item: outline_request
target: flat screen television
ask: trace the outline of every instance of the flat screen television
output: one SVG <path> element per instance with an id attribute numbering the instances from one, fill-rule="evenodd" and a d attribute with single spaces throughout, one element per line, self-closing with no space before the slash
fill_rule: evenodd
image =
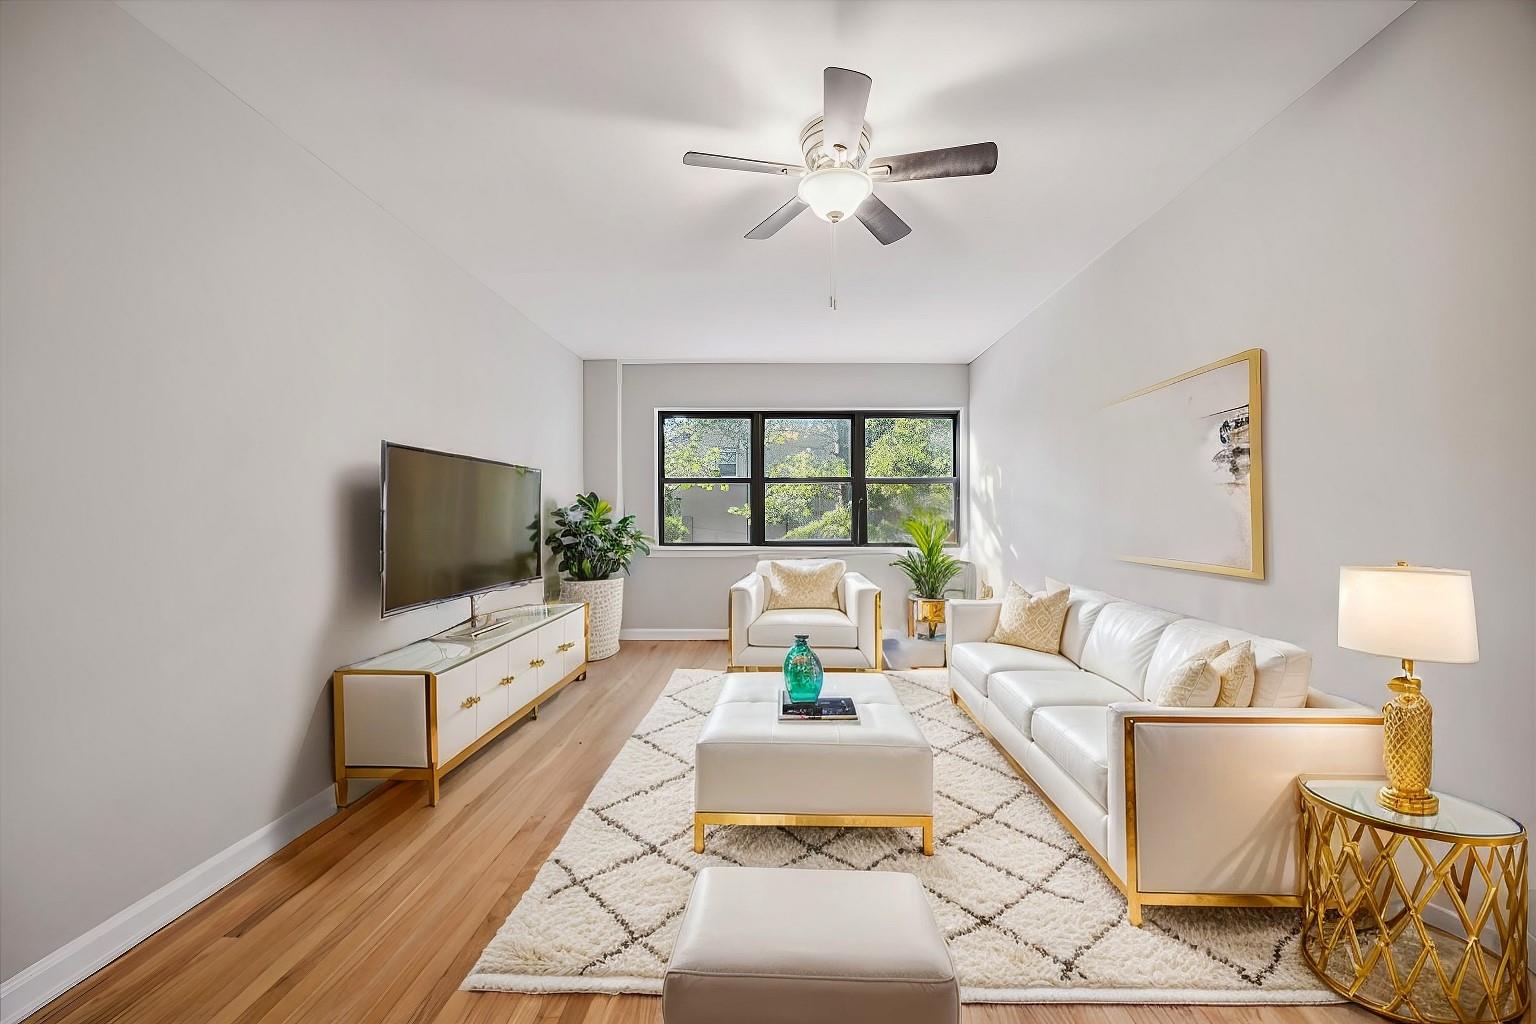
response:
<path id="1" fill-rule="evenodd" d="M 535 579 L 540 577 L 541 475 L 538 469 L 384 442 L 381 448 L 381 546 L 382 612 L 384 616 Z"/>

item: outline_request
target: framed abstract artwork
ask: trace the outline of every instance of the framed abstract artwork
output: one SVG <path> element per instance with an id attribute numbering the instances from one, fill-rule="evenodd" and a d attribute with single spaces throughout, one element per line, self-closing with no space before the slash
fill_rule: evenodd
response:
<path id="1" fill-rule="evenodd" d="M 1253 579 L 1265 578 L 1262 464 L 1262 349 L 1251 349 L 1137 390 L 1110 405 L 1110 450 L 1116 454 L 1115 490 L 1129 499 L 1115 518 L 1120 528 L 1121 557 L 1127 561 Z"/>

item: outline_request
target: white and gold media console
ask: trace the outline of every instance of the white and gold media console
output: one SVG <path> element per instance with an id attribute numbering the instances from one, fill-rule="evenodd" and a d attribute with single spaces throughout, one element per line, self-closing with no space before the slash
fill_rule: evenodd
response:
<path id="1" fill-rule="evenodd" d="M 347 806 L 349 779 L 408 779 L 428 782 L 430 804 L 437 805 L 441 778 L 525 716 L 537 717 L 538 704 L 568 684 L 587 675 L 588 612 L 585 603 L 529 605 L 497 612 L 494 627 L 471 636 L 462 626 L 333 672 L 334 773 L 338 806 Z"/>

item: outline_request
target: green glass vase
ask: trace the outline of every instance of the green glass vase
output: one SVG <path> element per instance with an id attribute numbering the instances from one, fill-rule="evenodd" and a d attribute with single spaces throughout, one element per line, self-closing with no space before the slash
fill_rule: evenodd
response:
<path id="1" fill-rule="evenodd" d="M 809 634 L 796 634 L 794 645 L 788 652 L 782 667 L 786 690 L 791 700 L 797 702 L 813 702 L 819 697 L 824 681 L 824 671 L 820 660 L 808 643 Z"/>

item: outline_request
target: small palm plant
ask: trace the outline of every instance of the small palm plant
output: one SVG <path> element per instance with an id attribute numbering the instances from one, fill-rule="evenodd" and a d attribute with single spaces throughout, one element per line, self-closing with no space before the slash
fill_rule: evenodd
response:
<path id="1" fill-rule="evenodd" d="M 912 584 L 912 597 L 930 602 L 942 602 L 951 581 L 963 571 L 964 564 L 943 549 L 950 532 L 950 525 L 946 518 L 930 509 L 908 516 L 902 523 L 915 548 L 890 564 L 908 576 Z M 943 621 L 943 609 L 941 604 L 937 609 L 931 609 L 920 619 L 927 624 L 929 639 L 933 638 L 939 623 Z"/>

